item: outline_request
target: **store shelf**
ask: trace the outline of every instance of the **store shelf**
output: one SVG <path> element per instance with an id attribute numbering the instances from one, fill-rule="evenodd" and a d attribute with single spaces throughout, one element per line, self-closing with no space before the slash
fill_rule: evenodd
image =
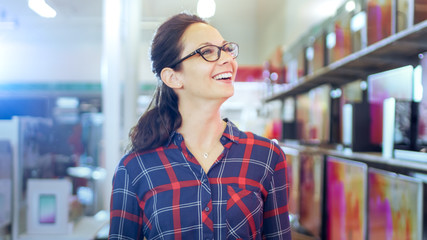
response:
<path id="1" fill-rule="evenodd" d="M 312 74 L 300 78 L 297 83 L 288 84 L 284 91 L 275 94 L 264 100 L 267 102 L 280 99 L 299 94 L 325 83 L 330 83 L 339 85 L 359 79 L 364 79 L 371 74 L 407 65 L 417 65 L 419 61 L 418 54 L 427 51 L 427 19 L 417 25 L 388 37 L 346 57 L 330 64 L 327 66 L 316 71 Z"/>
<path id="2" fill-rule="evenodd" d="M 301 145 L 294 143 L 281 143 L 281 146 L 285 153 L 286 154 L 288 150 L 292 153 L 296 150 L 300 152 L 319 153 L 321 154 L 334 156 L 344 158 L 360 161 L 376 163 L 397 167 L 402 168 L 410 169 L 414 169 L 418 171 L 423 171 L 427 172 L 427 158 L 425 163 L 423 162 L 396 159 L 394 158 L 383 158 L 380 152 L 353 152 L 350 150 L 340 150 L 332 149 L 327 147 L 313 146 L 309 146 Z"/>

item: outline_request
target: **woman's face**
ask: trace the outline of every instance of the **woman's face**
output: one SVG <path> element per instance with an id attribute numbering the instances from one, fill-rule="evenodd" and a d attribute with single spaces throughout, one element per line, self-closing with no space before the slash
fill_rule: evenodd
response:
<path id="1" fill-rule="evenodd" d="M 181 70 L 177 72 L 182 82 L 182 91 L 178 91 L 179 95 L 186 94 L 184 96 L 207 99 L 226 99 L 232 96 L 234 92 L 233 82 L 234 82 L 238 66 L 236 60 L 228 53 L 221 51 L 220 58 L 214 62 L 205 61 L 199 54 L 192 56 L 181 63 Z M 196 23 L 189 26 L 182 37 L 183 50 L 181 54 L 181 58 L 186 56 L 202 46 L 209 45 L 223 46 L 226 42 L 218 31 L 218 30 L 211 26 L 203 23 Z"/>

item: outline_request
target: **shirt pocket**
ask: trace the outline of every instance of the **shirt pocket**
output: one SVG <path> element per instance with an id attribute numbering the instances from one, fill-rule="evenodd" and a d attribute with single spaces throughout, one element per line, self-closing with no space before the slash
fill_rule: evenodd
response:
<path id="1" fill-rule="evenodd" d="M 226 213 L 227 239 L 261 239 L 261 230 L 263 218 L 263 201 L 260 193 L 251 191 L 246 189 L 242 189 L 231 185 L 227 185 L 227 191 L 229 199 L 227 201 Z"/>

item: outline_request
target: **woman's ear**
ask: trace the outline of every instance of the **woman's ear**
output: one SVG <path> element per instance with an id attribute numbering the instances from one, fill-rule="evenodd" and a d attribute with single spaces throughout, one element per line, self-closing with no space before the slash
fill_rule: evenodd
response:
<path id="1" fill-rule="evenodd" d="M 173 89 L 177 89 L 182 87 L 182 83 L 178 77 L 176 72 L 171 68 L 166 67 L 168 68 L 163 68 L 160 74 L 161 80 L 169 87 Z"/>

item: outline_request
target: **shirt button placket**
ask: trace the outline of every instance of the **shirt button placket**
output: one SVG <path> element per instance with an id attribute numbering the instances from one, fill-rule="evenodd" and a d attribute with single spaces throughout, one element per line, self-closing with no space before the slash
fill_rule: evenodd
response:
<path id="1" fill-rule="evenodd" d="M 212 210 L 212 208 L 210 205 L 212 195 L 210 190 L 211 188 L 209 181 L 206 175 L 203 175 L 202 178 L 202 200 L 201 205 L 202 203 L 204 213 L 207 215 L 209 215 Z M 202 239 L 212 239 L 213 237 L 213 233 L 209 227 L 205 225 L 203 228 L 204 229 L 203 232 L 204 238 Z"/>

